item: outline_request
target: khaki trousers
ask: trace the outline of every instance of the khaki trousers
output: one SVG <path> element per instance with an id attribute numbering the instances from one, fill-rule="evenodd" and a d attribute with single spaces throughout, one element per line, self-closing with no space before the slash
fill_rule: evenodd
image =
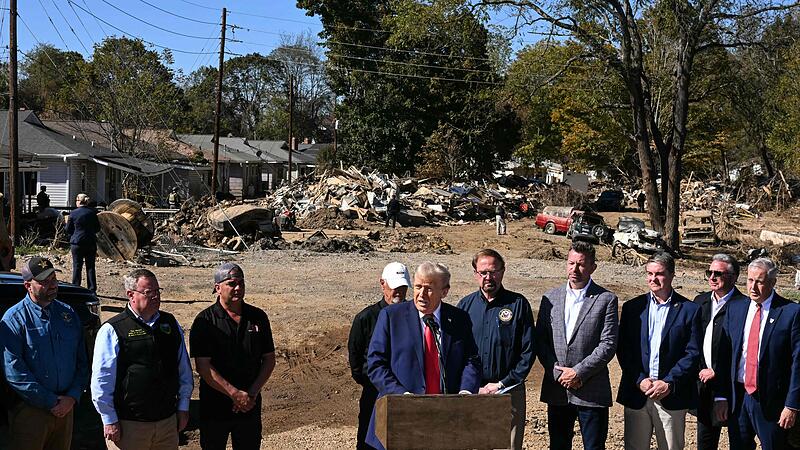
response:
<path id="1" fill-rule="evenodd" d="M 624 441 L 626 450 L 649 450 L 651 438 L 654 431 L 656 436 L 658 450 L 680 450 L 685 448 L 685 418 L 688 410 L 667 410 L 659 402 L 648 398 L 645 406 L 640 409 L 624 408 Z"/>
<path id="2" fill-rule="evenodd" d="M 69 450 L 71 445 L 74 409 L 64 417 L 60 418 L 53 415 L 50 411 L 32 406 L 21 401 L 9 411 L 9 421 L 11 438 L 10 449 L 17 450 Z"/>
<path id="3" fill-rule="evenodd" d="M 106 439 L 107 448 L 111 450 L 174 450 L 178 448 L 178 442 L 177 419 L 175 413 L 171 416 L 158 422 L 142 422 L 126 420 L 120 420 L 121 436 L 120 441 L 116 443 Z"/>
<path id="4" fill-rule="evenodd" d="M 511 449 L 516 450 L 521 450 L 522 448 L 526 418 L 526 386 L 524 382 L 507 392 L 511 395 L 512 408 L 511 439 Z"/>

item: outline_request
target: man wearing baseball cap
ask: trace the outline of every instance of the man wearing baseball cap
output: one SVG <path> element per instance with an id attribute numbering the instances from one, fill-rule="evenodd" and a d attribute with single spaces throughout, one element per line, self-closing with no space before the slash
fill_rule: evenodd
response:
<path id="1" fill-rule="evenodd" d="M 348 345 L 350 366 L 353 379 L 363 387 L 359 403 L 360 410 L 359 415 L 358 440 L 357 449 L 371 449 L 365 442 L 366 433 L 378 392 L 369 379 L 367 372 L 367 352 L 374 328 L 381 309 L 388 305 L 405 301 L 408 289 L 411 284 L 408 270 L 406 266 L 398 262 L 392 262 L 385 266 L 379 282 L 381 286 L 383 295 L 379 301 L 365 308 L 355 316 L 350 332 Z"/>
<path id="2" fill-rule="evenodd" d="M 201 379 L 199 395 L 200 399 L 200 443 L 204 450 L 224 450 L 230 434 L 234 450 L 259 449 L 261 445 L 261 390 L 268 380 L 275 366 L 275 349 L 269 320 L 265 311 L 244 302 L 245 282 L 243 269 L 237 264 L 229 262 L 221 265 L 214 274 L 214 292 L 217 297 L 215 304 L 200 312 L 194 321 L 190 333 L 190 351 Z"/>
<path id="3" fill-rule="evenodd" d="M 0 323 L 0 342 L 4 343 L 3 357 L 5 377 L 15 394 L 9 412 L 11 439 L 10 448 L 22 450 L 33 449 L 69 449 L 72 436 L 74 407 L 79 400 L 88 375 L 88 363 L 80 319 L 70 306 L 57 300 L 58 281 L 55 272 L 59 272 L 47 258 L 33 257 L 22 266 L 21 271 L 27 293 L 26 297 L 6 311 Z"/>

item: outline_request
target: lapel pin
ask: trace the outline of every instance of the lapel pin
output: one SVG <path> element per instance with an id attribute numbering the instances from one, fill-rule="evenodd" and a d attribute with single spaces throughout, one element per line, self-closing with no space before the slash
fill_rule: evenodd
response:
<path id="1" fill-rule="evenodd" d="M 769 321 L 770 323 L 774 323 L 775 319 L 774 318 L 770 318 Z"/>

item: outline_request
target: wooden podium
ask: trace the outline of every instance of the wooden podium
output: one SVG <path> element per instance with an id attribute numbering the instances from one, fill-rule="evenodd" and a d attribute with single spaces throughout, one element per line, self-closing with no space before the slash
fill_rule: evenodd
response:
<path id="1" fill-rule="evenodd" d="M 375 408 L 375 431 L 378 438 L 387 450 L 412 449 L 506 449 L 510 447 L 511 413 L 511 397 L 508 393 L 501 395 L 387 395 L 377 400 Z"/>

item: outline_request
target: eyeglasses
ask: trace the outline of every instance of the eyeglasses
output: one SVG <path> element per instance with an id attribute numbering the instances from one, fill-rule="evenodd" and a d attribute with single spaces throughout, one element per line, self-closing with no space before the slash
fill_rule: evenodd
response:
<path id="1" fill-rule="evenodd" d="M 711 270 L 707 270 L 706 269 L 705 274 L 707 278 L 712 278 L 712 276 L 718 278 L 720 278 L 726 275 L 730 275 L 731 273 L 730 272 L 722 271 Z"/>
<path id="2" fill-rule="evenodd" d="M 476 271 L 474 272 L 482 278 L 489 277 L 493 277 L 503 272 L 505 270 L 503 269 L 499 269 L 501 270 L 489 271 L 491 270 L 480 271 Z"/>
<path id="3" fill-rule="evenodd" d="M 164 290 L 163 288 L 159 288 L 155 290 L 144 290 L 146 291 L 133 290 L 133 291 L 141 294 L 148 298 L 153 298 L 160 297 Z"/>

